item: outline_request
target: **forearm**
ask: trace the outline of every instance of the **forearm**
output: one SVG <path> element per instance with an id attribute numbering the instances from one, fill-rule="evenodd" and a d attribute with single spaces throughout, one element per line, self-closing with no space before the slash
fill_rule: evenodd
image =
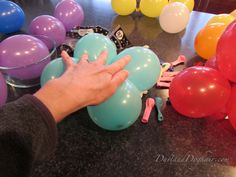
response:
<path id="1" fill-rule="evenodd" d="M 30 170 L 31 166 L 34 161 L 41 160 L 47 158 L 53 151 L 55 147 L 56 143 L 56 124 L 50 113 L 44 105 L 36 98 L 32 96 L 28 95 L 14 102 L 8 104 L 0 108 L 0 153 L 1 157 L 0 164 L 1 175 L 6 174 L 5 176 L 13 176 L 11 174 L 25 175 Z"/>
<path id="2" fill-rule="evenodd" d="M 56 79 L 49 81 L 46 85 L 34 94 L 34 96 L 38 98 L 48 109 L 57 123 L 70 114 L 86 106 L 86 104 L 87 100 L 83 99 L 84 97 L 85 96 L 80 95 L 78 100 L 77 98 L 73 96 L 73 92 L 70 88 L 70 84 L 65 84 L 59 79 Z M 85 94 L 84 93 L 80 93 L 80 89 L 78 87 L 76 91 L 77 92 L 81 94 Z"/>

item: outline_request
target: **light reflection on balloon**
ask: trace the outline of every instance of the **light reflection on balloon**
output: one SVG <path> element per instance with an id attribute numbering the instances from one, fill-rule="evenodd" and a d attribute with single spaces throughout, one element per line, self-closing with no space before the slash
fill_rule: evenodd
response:
<path id="1" fill-rule="evenodd" d="M 136 87 L 128 80 L 126 80 L 118 89 L 114 95 L 106 101 L 96 106 L 88 106 L 88 111 L 91 118 L 98 126 L 107 130 L 121 130 L 127 128 L 133 124 L 136 121 L 140 114 L 142 107 L 142 103 L 140 95 L 140 93 Z"/>

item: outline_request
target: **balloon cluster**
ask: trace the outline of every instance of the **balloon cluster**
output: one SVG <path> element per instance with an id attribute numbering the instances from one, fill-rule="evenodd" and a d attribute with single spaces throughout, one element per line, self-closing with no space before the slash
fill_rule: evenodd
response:
<path id="1" fill-rule="evenodd" d="M 136 10 L 137 11 L 139 11 L 146 16 L 154 18 L 159 17 L 159 20 L 161 28 L 166 32 L 171 33 L 177 33 L 185 29 L 188 23 L 189 19 L 190 13 L 193 9 L 194 5 L 194 0 L 157 0 L 156 1 L 152 0 L 141 0 L 140 3 L 139 8 L 137 8 L 136 0 L 112 0 L 112 7 L 115 12 L 120 15 L 128 15 L 132 13 Z"/>
<path id="2" fill-rule="evenodd" d="M 83 22 L 84 18 L 84 13 L 82 8 L 76 1 L 72 0 L 63 0 L 58 3 L 55 8 L 54 13 L 54 17 L 49 15 L 42 15 L 35 18 L 31 23 L 29 27 L 29 33 L 33 35 L 40 35 L 47 36 L 52 39 L 56 43 L 56 47 L 63 43 L 65 41 L 66 35 L 66 31 L 70 31 L 73 28 L 80 25 Z M 53 46 L 49 44 L 42 39 L 45 42 L 50 50 Z"/>
<path id="3" fill-rule="evenodd" d="M 0 43 L 0 71 L 2 71 L 4 75 L 10 76 L 12 80 L 16 79 L 22 81 L 32 79 L 39 78 L 41 74 L 44 67 L 48 64 L 51 59 L 51 56 L 56 47 L 63 43 L 65 40 L 67 30 L 70 30 L 74 27 L 81 24 L 84 18 L 84 13 L 82 8 L 76 1 L 72 0 L 63 0 L 58 3 L 55 8 L 54 13 L 55 17 L 47 15 L 43 15 L 39 16 L 32 20 L 29 26 L 28 31 L 30 35 L 15 35 L 10 37 L 6 39 Z M 10 33 L 19 31 L 23 24 L 25 19 L 24 11 L 16 4 L 10 1 L 2 0 L 4 1 L 0 1 L 0 18 L 1 24 L 0 29 L 0 33 Z M 50 54 L 49 50 L 53 51 Z"/>
<path id="4" fill-rule="evenodd" d="M 194 118 L 198 118 L 205 117 L 213 115 L 218 119 L 224 118 L 228 116 L 231 123 L 236 130 L 236 70 L 235 72 L 236 64 L 236 52 L 235 48 L 236 42 L 236 20 L 227 27 L 221 36 L 218 42 L 216 49 L 216 57 L 208 61 L 205 66 L 197 67 L 191 67 L 183 71 L 173 79 L 170 88 L 170 100 L 174 108 L 180 113 L 186 116 Z"/>
<path id="5" fill-rule="evenodd" d="M 127 80 L 121 85 L 113 96 L 102 104 L 95 106 L 88 106 L 88 111 L 91 118 L 97 125 L 105 129 L 110 130 L 119 130 L 124 129 L 132 125 L 137 119 L 141 111 L 142 104 L 140 93 L 149 89 L 155 84 L 158 79 L 160 75 L 161 68 L 159 60 L 155 53 L 149 49 L 142 47 L 133 47 L 126 49 L 117 55 L 115 44 L 111 40 L 105 36 L 100 34 L 94 33 L 90 33 L 83 37 L 76 43 L 74 55 L 74 61 L 75 63 L 79 62 L 81 55 L 86 52 L 89 54 L 89 61 L 91 62 L 96 60 L 99 55 L 102 51 L 107 50 L 109 55 L 106 62 L 107 65 L 111 64 L 126 55 L 130 55 L 132 58 L 131 62 L 125 67 L 125 70 L 129 71 L 129 76 Z M 59 58 L 53 61 L 45 67 L 41 77 L 41 86 L 43 86 L 47 81 L 58 77 L 63 74 L 64 70 L 64 65 L 62 60 L 63 59 Z"/>
<path id="6" fill-rule="evenodd" d="M 195 44 L 194 42 L 195 49 L 198 55 L 207 60 L 208 60 L 214 57 L 216 53 L 216 49 L 218 41 L 220 37 L 228 25 L 234 21 L 235 19 L 235 17 L 233 15 L 229 14 L 220 14 L 212 17 L 208 22 L 204 28 L 199 31 L 195 39 Z"/>

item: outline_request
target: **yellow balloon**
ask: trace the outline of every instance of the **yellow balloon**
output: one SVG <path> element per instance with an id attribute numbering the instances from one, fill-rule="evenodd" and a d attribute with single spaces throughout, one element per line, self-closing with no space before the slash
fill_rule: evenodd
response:
<path id="1" fill-rule="evenodd" d="M 153 17 L 154 18 L 159 16 L 164 6 L 168 4 L 168 0 L 141 0 L 140 5 L 140 9 L 143 14 L 149 17 Z"/>
<path id="2" fill-rule="evenodd" d="M 112 0 L 112 7 L 115 12 L 120 15 L 128 15 L 134 12 L 136 8 L 136 0 Z"/>
<path id="3" fill-rule="evenodd" d="M 190 13 L 192 10 L 193 10 L 195 2 L 193 1 L 195 0 L 172 0 L 168 1 L 171 3 L 172 2 L 179 2 L 184 3 L 188 8 Z"/>
<path id="4" fill-rule="evenodd" d="M 215 16 L 214 16 L 208 21 L 207 25 L 209 25 L 215 23 L 222 23 L 226 25 L 228 25 L 234 21 L 235 19 L 235 17 L 229 14 L 220 14 Z"/>

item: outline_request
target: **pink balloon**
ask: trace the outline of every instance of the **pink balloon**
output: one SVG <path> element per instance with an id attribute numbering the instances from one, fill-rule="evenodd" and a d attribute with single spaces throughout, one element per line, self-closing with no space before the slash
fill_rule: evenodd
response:
<path id="1" fill-rule="evenodd" d="M 7 98 L 7 88 L 5 80 L 2 74 L 0 72 L 0 106 L 1 106 L 6 102 Z"/>
<path id="2" fill-rule="evenodd" d="M 47 15 L 42 15 L 37 17 L 31 22 L 31 23 L 29 27 L 29 33 L 33 35 L 41 35 L 46 36 L 52 40 L 55 41 L 57 47 L 65 41 L 66 33 L 66 31 L 64 26 L 61 21 L 60 21 L 54 17 Z M 53 48 L 52 42 L 51 44 L 50 42 L 43 40 L 45 39 L 40 38 L 48 47 L 49 49 Z"/>
<path id="3" fill-rule="evenodd" d="M 63 0 L 56 5 L 54 13 L 54 16 L 61 21 L 64 25 L 66 29 L 66 31 L 70 31 L 73 27 L 80 26 L 84 19 L 84 13 L 82 8 L 76 1 L 72 0 Z"/>
<path id="4" fill-rule="evenodd" d="M 46 64 L 50 62 L 49 51 L 46 45 L 40 40 L 32 36 L 28 35 L 16 35 L 6 39 L 0 43 L 0 69 L 5 73 L 12 77 L 19 79 L 32 79 L 37 78 L 40 76 L 43 69 L 46 65 Z M 43 58 L 44 60 L 40 62 Z"/>

